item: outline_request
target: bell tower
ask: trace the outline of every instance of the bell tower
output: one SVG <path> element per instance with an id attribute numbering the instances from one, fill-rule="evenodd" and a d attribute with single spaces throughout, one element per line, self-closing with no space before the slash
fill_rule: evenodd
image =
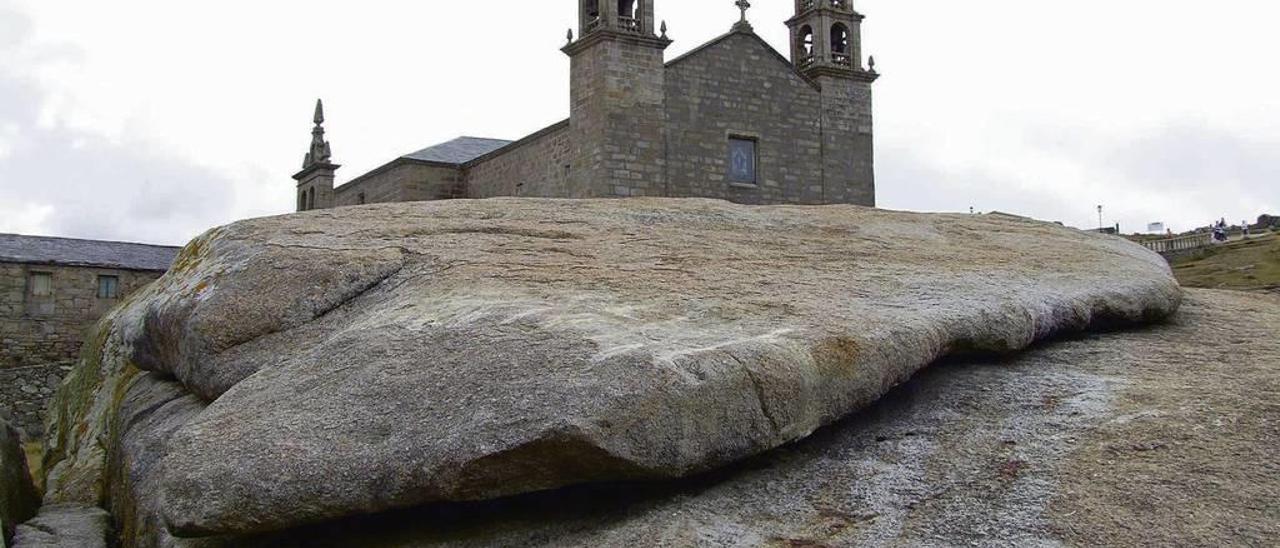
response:
<path id="1" fill-rule="evenodd" d="M 303 169 L 293 177 L 297 182 L 297 211 L 304 211 L 316 209 L 334 208 L 334 186 L 337 170 L 341 167 L 330 162 L 332 154 L 330 145 L 325 139 L 323 103 L 317 99 L 313 121 L 312 140 L 309 151 L 304 158 Z"/>
<path id="2" fill-rule="evenodd" d="M 872 58 L 864 68 L 861 38 L 861 26 L 865 17 L 854 9 L 853 0 L 795 0 L 796 15 L 786 23 L 791 31 L 791 58 L 797 69 L 820 87 L 822 96 L 824 141 L 823 145 L 825 202 L 830 203 L 853 203 L 869 206 L 875 206 L 875 189 L 872 104 L 872 83 L 879 77 Z"/>
<path id="3" fill-rule="evenodd" d="M 811 78 L 826 75 L 874 80 L 873 73 L 863 67 L 861 40 L 861 25 L 865 17 L 854 9 L 852 0 L 796 0 L 796 15 L 786 23 L 791 30 L 792 60 L 801 71 Z"/>
<path id="4" fill-rule="evenodd" d="M 653 0 L 579 0 L 579 26 L 577 40 L 570 30 L 569 43 L 561 50 L 571 58 L 570 164 L 565 166 L 569 173 L 567 184 L 569 195 L 599 197 L 659 196 L 665 195 L 665 82 L 664 51 L 672 43 L 666 36 L 666 25 L 655 26 Z"/>

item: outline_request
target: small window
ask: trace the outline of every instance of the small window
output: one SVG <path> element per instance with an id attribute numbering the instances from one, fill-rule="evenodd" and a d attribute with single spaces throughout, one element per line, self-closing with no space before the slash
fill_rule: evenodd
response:
<path id="1" fill-rule="evenodd" d="M 102 299 L 119 299 L 119 280 L 118 276 L 99 275 L 97 279 L 98 284 L 97 293 L 97 298 Z"/>
<path id="2" fill-rule="evenodd" d="M 366 194 L 362 192 L 357 195 L 358 205 L 364 205 L 367 203 Z"/>
<path id="3" fill-rule="evenodd" d="M 746 184 L 753 185 L 757 184 L 757 141 L 751 138 L 739 137 L 729 137 L 729 182 L 737 184 Z"/>
<path id="4" fill-rule="evenodd" d="M 30 274 L 29 283 L 30 295 L 34 297 L 48 297 L 53 295 L 52 277 L 51 273 L 39 272 L 34 272 Z"/>

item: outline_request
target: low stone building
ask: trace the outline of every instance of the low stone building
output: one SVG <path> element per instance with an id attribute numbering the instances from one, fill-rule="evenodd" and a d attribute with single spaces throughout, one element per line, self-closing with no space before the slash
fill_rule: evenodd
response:
<path id="1" fill-rule="evenodd" d="M 80 351 L 85 331 L 124 297 L 158 278 L 169 268 L 180 248 L 139 244 L 0 234 L 0 418 L 7 419 L 28 433 L 38 430 L 44 405 Z"/>
<path id="2" fill-rule="evenodd" d="M 570 118 L 516 141 L 464 137 L 402 156 L 335 189 L 336 166 L 323 127 L 323 107 L 317 104 L 311 147 L 296 178 L 298 211 L 371 203 L 513 196 L 564 198 L 633 197 L 705 197 L 751 204 L 875 204 L 871 84 L 878 78 L 872 58 L 864 65 L 860 28 L 864 18 L 849 0 L 795 0 L 795 16 L 786 22 L 791 34 L 790 56 L 778 52 L 757 34 L 747 19 L 748 1 L 736 1 L 743 15 L 728 33 L 668 62 L 663 56 L 671 41 L 666 23 L 654 21 L 654 0 L 578 0 L 580 20 L 576 39 L 572 29 L 563 52 L 570 58 Z"/>

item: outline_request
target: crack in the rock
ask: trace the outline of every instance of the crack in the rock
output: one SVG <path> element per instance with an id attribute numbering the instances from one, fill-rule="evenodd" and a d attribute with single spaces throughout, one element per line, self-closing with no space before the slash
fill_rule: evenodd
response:
<path id="1" fill-rule="evenodd" d="M 399 245 L 391 245 L 379 247 L 371 247 L 349 248 L 338 247 L 316 246 L 297 244 L 287 244 L 275 242 L 262 242 L 261 245 L 268 247 L 272 247 L 286 249 L 296 249 L 314 251 L 356 252 L 380 251 L 395 250 L 408 255 L 419 254 Z"/>
<path id="2" fill-rule="evenodd" d="M 761 381 L 746 363 L 735 355 L 731 350 L 725 348 L 724 353 L 739 364 L 751 383 L 756 397 L 758 406 L 762 414 L 770 423 L 773 429 L 772 434 L 776 436 L 782 429 L 780 422 L 769 409 L 764 388 Z"/>
<path id="3" fill-rule="evenodd" d="M 553 240 L 584 240 L 584 236 L 561 230 L 542 230 L 522 228 L 512 228 L 500 227 L 474 227 L 446 228 L 435 230 L 426 230 L 411 232 L 404 236 L 409 237 L 426 237 L 448 235 L 466 235 L 470 234 L 524 237 Z"/>
<path id="4" fill-rule="evenodd" d="M 386 281 L 406 269 L 406 264 L 402 261 L 396 268 L 386 274 L 377 277 L 353 293 L 340 299 L 332 305 L 317 310 L 310 319 L 296 324 L 287 326 L 282 329 L 269 330 L 251 337 L 210 355 L 218 356 L 259 340 L 276 334 L 288 332 L 310 324 L 322 319 L 335 311 L 369 293 Z"/>
<path id="5" fill-rule="evenodd" d="M 402 257 L 401 261 L 395 268 L 384 274 L 376 277 L 352 293 L 341 298 L 331 305 L 316 310 L 310 319 L 289 325 L 283 325 L 278 329 L 270 329 L 252 336 L 225 348 L 207 355 L 206 360 L 218 357 L 265 338 L 295 330 L 319 321 L 350 303 L 364 296 L 374 290 L 406 268 L 407 264 Z M 258 371 L 258 369 L 220 390 L 203 390 L 191 385 L 186 378 L 179 377 L 175 379 L 185 391 L 196 396 L 206 403 L 214 401 L 227 391 Z M 184 355 L 183 360 L 189 358 Z"/>
<path id="6" fill-rule="evenodd" d="M 402 259 L 400 264 L 387 274 L 378 277 L 351 295 L 342 298 L 336 303 L 330 307 L 318 310 L 311 319 L 283 331 L 288 331 L 320 320 L 327 316 L 331 313 L 356 300 L 372 291 L 389 279 L 403 271 L 406 267 L 406 263 Z"/>

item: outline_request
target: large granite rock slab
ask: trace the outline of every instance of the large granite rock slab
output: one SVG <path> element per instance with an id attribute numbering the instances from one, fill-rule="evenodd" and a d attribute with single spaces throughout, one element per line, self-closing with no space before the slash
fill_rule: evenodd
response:
<path id="1" fill-rule="evenodd" d="M 1172 321 L 1153 328 L 1083 335 L 1039 346 L 1011 358 L 980 357 L 952 360 L 926 370 L 864 410 L 804 440 L 705 475 L 667 482 L 591 485 L 482 503 L 446 504 L 339 521 L 225 544 L 239 548 L 326 547 L 398 548 L 519 546 L 524 547 L 685 547 L 1226 546 L 1270 546 L 1280 535 L 1280 506 L 1273 503 L 1280 484 L 1276 411 L 1280 396 L 1280 298 L 1225 291 L 1192 290 Z"/>
<path id="2" fill-rule="evenodd" d="M 348 208 L 242 222 L 212 231 L 189 245 L 168 275 L 135 297 L 104 326 L 83 383 L 73 379 L 58 398 L 51 434 L 61 446 L 49 464 L 77 481 L 51 483 L 54 493 L 93 483 L 98 456 L 111 454 L 109 500 L 134 497 L 130 507 L 157 519 L 133 521 L 142 536 L 188 537 L 250 534 L 436 502 L 482 500 L 591 482 L 677 478 L 703 472 L 793 442 L 872 402 L 931 362 L 953 353 L 1012 352 L 1060 333 L 1159 320 L 1175 312 L 1183 296 L 1162 258 L 1124 240 L 1003 216 L 923 215 L 851 207 L 749 207 L 705 200 L 550 201 L 506 199 Z M 95 431 L 110 432 L 107 448 L 74 433 L 86 418 Z"/>
<path id="3" fill-rule="evenodd" d="M 0 544 L 12 537 L 16 525 L 25 521 L 36 515 L 41 499 L 32 481 L 21 439 L 17 431 L 5 422 L 0 421 Z"/>

